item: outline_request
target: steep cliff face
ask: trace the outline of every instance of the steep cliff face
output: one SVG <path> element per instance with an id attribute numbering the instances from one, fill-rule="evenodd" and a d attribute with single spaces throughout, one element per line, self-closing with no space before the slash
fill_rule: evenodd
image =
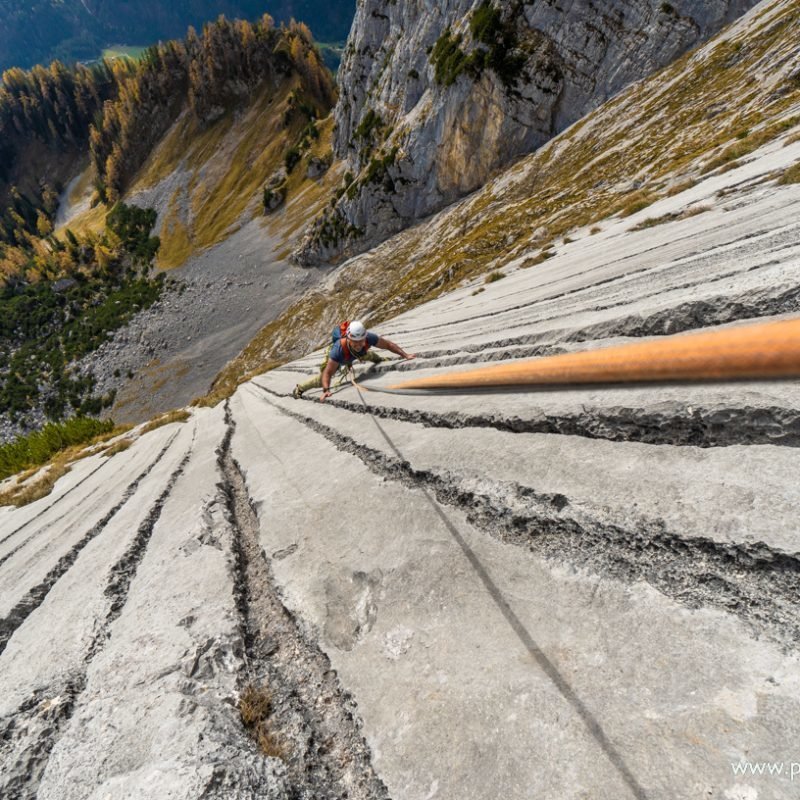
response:
<path id="1" fill-rule="evenodd" d="M 427 0 L 367 0 L 359 5 L 340 73 L 341 96 L 336 111 L 335 152 L 348 163 L 348 174 L 335 202 L 313 225 L 295 255 L 301 263 L 311 264 L 358 253 L 481 186 L 491 175 L 523 154 L 528 154 L 630 83 L 664 66 L 755 4 L 753 0 L 613 0 L 600 4 L 585 0 L 447 0 L 438 3 Z"/>

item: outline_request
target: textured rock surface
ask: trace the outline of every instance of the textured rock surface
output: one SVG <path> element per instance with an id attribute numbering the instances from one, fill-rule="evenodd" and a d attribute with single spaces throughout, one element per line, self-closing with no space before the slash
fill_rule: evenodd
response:
<path id="1" fill-rule="evenodd" d="M 800 547 L 796 519 L 800 496 L 800 405 L 797 381 L 687 386 L 598 387 L 530 393 L 399 396 L 340 387 L 327 404 L 290 398 L 294 384 L 319 368 L 319 351 L 249 381 L 222 407 L 141 436 L 123 453 L 80 460 L 47 497 L 23 508 L 0 510 L 0 793 L 11 798 L 343 798 L 560 800 L 796 798 L 789 771 L 800 729 Z M 503 280 L 460 289 L 390 320 L 378 330 L 420 355 L 414 362 L 382 365 L 359 377 L 364 387 L 381 388 L 405 376 L 608 344 L 681 330 L 784 315 L 783 297 L 798 296 L 800 186 L 740 182 L 739 170 L 772 171 L 798 158 L 800 145 L 774 143 L 749 164 L 659 203 L 659 214 L 732 188 L 707 213 L 632 232 L 645 211 L 579 237 L 536 268 L 513 270 Z M 280 759 L 261 755 L 241 724 L 235 705 L 250 681 L 270 689 L 269 730 Z M 762 763 L 784 764 L 785 775 L 747 772 Z"/>
<path id="2" fill-rule="evenodd" d="M 282 800 L 323 797 L 384 798 L 386 793 L 371 769 L 355 709 L 324 654 L 291 619 L 271 586 L 267 567 L 247 515 L 252 514 L 227 450 L 235 422 L 220 408 L 199 412 L 192 422 L 160 428 L 110 460 L 99 456 L 80 462 L 44 501 L 0 517 L 0 646 L 2 685 L 0 704 L 0 795 L 11 800 L 42 798 L 73 800 L 89 797 Z M 241 724 L 240 697 L 248 684 L 266 691 L 271 755 L 266 757 Z"/>
<path id="3" fill-rule="evenodd" d="M 20 509 L 0 508 L 0 793 L 10 798 L 287 798 L 542 800 L 698 800 L 796 799 L 800 706 L 800 538 L 797 525 L 800 416 L 798 381 L 627 387 L 404 397 L 340 386 L 327 404 L 290 398 L 293 385 L 318 369 L 319 351 L 245 383 L 223 408 L 195 410 L 190 421 L 138 436 L 127 451 L 79 460 L 48 496 Z M 358 373 L 364 389 L 452 369 L 795 314 L 800 310 L 800 186 L 776 183 L 800 157 L 800 141 L 789 128 L 728 171 L 716 173 L 629 216 L 571 230 L 545 261 L 524 249 L 509 249 L 492 264 L 505 278 L 466 285 L 375 326 L 419 357 Z M 248 682 L 269 689 L 268 742 L 275 758 L 260 753 L 242 725 L 235 705 Z M 330 276 L 351 285 L 364 285 L 412 230 Z M 463 220 L 449 209 L 417 231 L 420 249 L 463 234 Z M 509 174 L 492 183 L 497 208 L 518 205 L 522 178 Z M 761 28 L 774 18 L 754 15 Z"/>
<path id="4" fill-rule="evenodd" d="M 627 85 L 665 65 L 755 4 L 752 0 L 678 0 L 670 5 L 656 0 L 616 0 L 612 2 L 499 2 L 504 30 L 497 58 L 519 58 L 519 63 L 503 68 L 464 69 L 449 86 L 437 79 L 433 48 L 447 30 L 463 37 L 459 46 L 465 55 L 487 51 L 489 46 L 476 41 L 469 24 L 481 0 L 451 0 L 442 3 L 368 0 L 359 6 L 339 76 L 341 94 L 336 109 L 335 151 L 346 160 L 354 181 L 333 209 L 315 223 L 295 254 L 302 263 L 314 263 L 362 251 L 482 185 L 490 176 L 522 154 L 530 152 Z"/>

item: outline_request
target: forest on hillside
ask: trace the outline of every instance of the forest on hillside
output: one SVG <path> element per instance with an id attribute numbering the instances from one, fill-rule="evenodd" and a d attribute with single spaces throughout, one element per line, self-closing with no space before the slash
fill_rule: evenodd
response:
<path id="1" fill-rule="evenodd" d="M 159 245 L 159 239 L 150 235 L 157 216 L 154 211 L 118 204 L 107 216 L 103 234 L 78 236 L 68 230 L 65 239 L 32 240 L 28 257 L 28 281 L 7 284 L 0 291 L 0 409 L 12 422 L 40 408 L 51 421 L 75 414 L 96 414 L 113 402 L 114 395 L 95 397 L 93 376 L 73 373 L 68 365 L 105 343 L 109 333 L 122 326 L 137 311 L 150 305 L 160 296 L 164 278 L 153 279 L 147 274 Z M 60 277 L 59 281 L 33 280 L 47 275 Z"/>
<path id="2" fill-rule="evenodd" d="M 215 23 L 205 26 L 200 35 L 191 28 L 184 42 L 170 42 L 150 48 L 133 77 L 122 85 L 116 101 L 105 105 L 101 124 L 91 127 L 90 149 L 101 199 L 116 202 L 157 142 L 175 120 L 186 102 L 197 120 L 204 125 L 211 123 L 232 107 L 245 101 L 259 85 L 271 82 L 274 87 L 295 71 L 300 76 L 307 93 L 326 111 L 333 106 L 335 91 L 331 75 L 324 65 L 307 25 L 294 22 L 278 29 L 269 15 L 254 23 L 238 20 L 231 22 L 222 17 Z"/>
<path id="3" fill-rule="evenodd" d="M 6 71 L 0 84 L 0 243 L 26 247 L 29 236 L 45 237 L 50 234 L 62 186 L 87 148 L 90 126 L 98 122 L 105 102 L 116 98 L 121 83 L 133 77 L 136 69 L 131 61 L 120 61 L 113 63 L 104 62 L 89 68 L 80 66 L 70 69 L 55 61 L 48 67 L 36 66 L 29 71 L 15 68 Z"/>
<path id="4" fill-rule="evenodd" d="M 32 0 L 23 4 L 12 0 L 0 0 L 0 71 L 13 67 L 27 68 L 56 60 L 68 63 L 98 59 L 105 47 L 114 44 L 150 45 L 159 41 L 182 37 L 189 26 L 199 28 L 207 21 L 220 16 L 256 20 L 268 13 L 279 23 L 294 19 L 312 23 L 318 42 L 340 42 L 346 39 L 354 16 L 355 0 L 213 0 L 180 0 L 170 3 L 162 3 L 155 0 L 63 0 Z"/>
<path id="5" fill-rule="evenodd" d="M 32 267 L 38 241 L 51 238 L 60 190 L 78 159 L 90 155 L 99 202 L 115 203 L 154 147 L 186 105 L 203 126 L 250 98 L 255 88 L 268 82 L 275 86 L 296 73 L 313 105 L 326 114 L 333 104 L 335 91 L 331 73 L 325 68 L 307 25 L 294 22 L 278 28 L 267 14 L 257 22 L 219 20 L 204 26 L 200 34 L 190 27 L 186 38 L 149 47 L 140 62 L 123 61 L 69 69 L 58 62 L 26 71 L 16 68 L 5 73 L 0 88 L 0 285 L 17 282 L 42 273 L 42 266 Z"/>
<path id="6" fill-rule="evenodd" d="M 243 106 L 266 87 L 277 93 L 290 84 L 294 87 L 280 122 L 292 136 L 301 135 L 310 120 L 327 115 L 335 101 L 335 85 L 306 25 L 295 22 L 279 26 L 267 14 L 255 22 L 220 18 L 198 32 L 190 28 L 186 38 L 150 46 L 140 61 L 104 62 L 94 66 L 69 68 L 60 63 L 6 71 L 0 86 L 0 388 L 0 414 L 29 428 L 43 420 L 97 413 L 113 401 L 113 396 L 95 397 L 92 376 L 73 372 L 70 365 L 97 348 L 136 312 L 151 305 L 161 294 L 161 283 L 148 273 L 160 243 L 151 233 L 156 221 L 156 211 L 126 205 L 119 201 L 140 167 L 181 113 L 192 114 L 200 129 Z M 107 207 L 105 230 L 99 233 L 53 230 L 62 185 L 87 159 L 92 168 L 95 207 Z"/>

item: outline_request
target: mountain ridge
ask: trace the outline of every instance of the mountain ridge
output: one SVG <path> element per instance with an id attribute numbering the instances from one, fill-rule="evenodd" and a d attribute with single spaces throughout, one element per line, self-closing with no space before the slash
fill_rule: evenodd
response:
<path id="1" fill-rule="evenodd" d="M 375 246 L 393 234 L 479 188 L 496 173 L 543 144 L 627 85 L 666 65 L 754 5 L 752 1 L 662 3 L 655 0 L 622 1 L 608 4 L 576 3 L 565 5 L 513 1 L 461 0 L 434 11 L 380 0 L 371 0 L 359 7 L 340 72 L 341 98 L 336 109 L 335 153 L 346 162 L 351 178 L 334 205 L 310 229 L 294 256 L 303 264 L 339 261 Z M 340 235 L 340 228 L 357 232 Z"/>

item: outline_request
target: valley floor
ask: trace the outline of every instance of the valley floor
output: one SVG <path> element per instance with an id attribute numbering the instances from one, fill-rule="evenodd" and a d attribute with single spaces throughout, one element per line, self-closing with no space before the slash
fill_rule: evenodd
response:
<path id="1" fill-rule="evenodd" d="M 186 287 L 182 291 L 170 293 L 152 308 L 140 314 L 101 349 L 84 360 L 80 369 L 93 371 L 98 378 L 98 392 L 106 392 L 122 382 L 113 374 L 117 369 L 124 376 L 115 404 L 109 413 L 117 423 L 139 423 L 158 413 L 188 404 L 195 398 L 207 393 L 213 380 L 222 369 L 254 336 L 320 278 L 322 272 L 295 267 L 277 256 L 261 218 L 256 218 L 220 244 L 192 257 L 181 267 L 168 273 Z M 135 374 L 131 381 L 123 380 L 129 370 Z"/>

